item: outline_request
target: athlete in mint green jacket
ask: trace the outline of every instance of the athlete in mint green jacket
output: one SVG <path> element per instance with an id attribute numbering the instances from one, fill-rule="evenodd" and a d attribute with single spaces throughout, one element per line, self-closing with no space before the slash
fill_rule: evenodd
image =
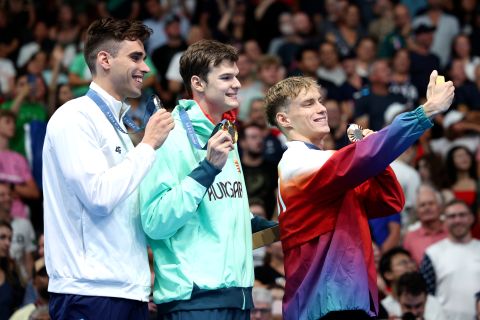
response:
<path id="1" fill-rule="evenodd" d="M 197 150 L 190 142 L 179 117 L 179 108 L 185 108 L 193 125 L 200 144 L 205 145 L 215 126 L 207 117 L 193 100 L 182 100 L 172 114 L 175 121 L 175 127 L 157 153 L 156 161 L 141 185 L 140 194 L 142 225 L 147 235 L 155 257 L 155 271 L 154 300 L 158 305 L 172 301 L 190 299 L 194 285 L 200 289 L 243 288 L 248 291 L 253 284 L 254 277 L 253 269 L 250 214 L 245 184 L 241 169 L 237 146 L 229 153 L 227 161 L 221 172 L 215 168 L 205 160 L 207 150 Z M 235 302 L 235 306 L 249 307 L 252 303 L 242 298 Z M 239 294 L 243 297 L 243 292 L 239 289 Z"/>
<path id="2" fill-rule="evenodd" d="M 155 276 L 154 300 L 161 315 L 179 311 L 219 309 L 237 312 L 235 316 L 231 314 L 206 313 L 196 314 L 194 318 L 244 319 L 249 317 L 249 309 L 253 307 L 251 289 L 254 280 L 252 250 L 252 228 L 246 188 L 237 147 L 228 133 L 219 131 L 210 138 L 215 126 L 228 111 L 239 105 L 236 94 L 240 85 L 236 77 L 238 70 L 234 61 L 236 51 L 232 58 L 221 58 L 219 66 L 209 67 L 205 80 L 192 75 L 193 100 L 181 100 L 172 113 L 176 125 L 161 148 L 157 150 L 157 157 L 152 169 L 142 183 L 140 190 L 141 215 L 143 227 L 153 251 Z M 199 55 L 195 50 L 213 45 L 223 48 L 213 52 L 223 54 L 225 45 L 212 41 L 205 41 L 188 48 L 186 55 L 193 59 Z M 195 132 L 188 133 L 188 122 Z M 181 117 L 182 111 L 186 113 L 188 120 Z M 202 150 L 209 140 L 208 150 Z M 193 142 L 198 139 L 197 147 Z"/>

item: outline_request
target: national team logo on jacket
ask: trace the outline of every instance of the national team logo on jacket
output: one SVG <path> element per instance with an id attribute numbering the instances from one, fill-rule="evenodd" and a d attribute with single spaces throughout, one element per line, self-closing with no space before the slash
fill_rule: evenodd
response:
<path id="1" fill-rule="evenodd" d="M 239 163 L 237 159 L 234 159 L 234 163 L 238 173 L 241 173 L 241 168 Z"/>

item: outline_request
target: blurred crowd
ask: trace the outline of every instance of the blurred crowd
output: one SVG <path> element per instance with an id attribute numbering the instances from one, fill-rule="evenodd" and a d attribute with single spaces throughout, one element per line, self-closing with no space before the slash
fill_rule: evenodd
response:
<path id="1" fill-rule="evenodd" d="M 432 119 L 436 125 L 392 165 L 406 196 L 405 210 L 391 217 L 371 220 L 371 233 L 378 262 L 383 318 L 399 319 L 407 313 L 422 314 L 425 319 L 480 319 L 480 244 L 480 181 L 480 3 L 476 0 L 191 0 L 100 1 L 22 0 L 0 0 L 0 319 L 7 319 L 16 311 L 12 319 L 48 319 L 47 276 L 43 261 L 42 163 L 41 154 L 48 118 L 66 101 L 85 94 L 92 78 L 82 52 L 86 28 L 95 19 L 108 16 L 141 20 L 154 31 L 145 45 L 150 72 L 145 79 L 143 96 L 131 102 L 131 116 L 141 123 L 144 119 L 146 100 L 156 93 L 167 109 L 172 109 L 178 100 L 186 97 L 179 71 L 179 58 L 187 46 L 205 37 L 232 44 L 239 50 L 240 107 L 237 116 L 241 159 L 252 213 L 276 220 L 277 165 L 285 148 L 285 139 L 280 131 L 267 125 L 263 98 L 269 87 L 288 76 L 303 75 L 316 79 L 322 90 L 331 133 L 324 140 L 324 149 L 339 149 L 349 143 L 345 133 L 349 122 L 377 131 L 389 123 L 396 115 L 424 103 L 430 71 L 436 69 L 456 86 L 455 97 L 451 110 Z M 253 319 L 281 319 L 281 301 L 285 282 L 281 243 L 254 250 L 255 276 Z M 134 144 L 142 137 L 132 134 Z M 407 299 L 421 297 L 415 304 Z"/>

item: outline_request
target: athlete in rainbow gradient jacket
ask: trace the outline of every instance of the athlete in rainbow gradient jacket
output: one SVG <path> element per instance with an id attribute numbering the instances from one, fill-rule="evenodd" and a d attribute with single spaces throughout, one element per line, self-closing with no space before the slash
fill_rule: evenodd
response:
<path id="1" fill-rule="evenodd" d="M 268 90 L 266 101 L 269 121 L 280 128 L 290 141 L 279 165 L 279 191 L 278 196 L 280 231 L 285 259 L 286 286 L 283 304 L 283 314 L 285 320 L 310 319 L 368 319 L 378 313 L 378 297 L 371 239 L 368 224 L 369 218 L 400 212 L 404 204 L 403 192 L 389 164 L 419 138 L 433 124 L 428 117 L 449 107 L 453 98 L 454 89 L 451 82 L 435 86 L 436 70 L 431 76 L 427 102 L 413 111 L 398 115 L 391 125 L 375 133 L 369 132 L 365 138 L 338 151 L 322 151 L 322 139 L 329 131 L 327 114 L 316 82 L 312 78 L 297 77 L 285 79 Z"/>

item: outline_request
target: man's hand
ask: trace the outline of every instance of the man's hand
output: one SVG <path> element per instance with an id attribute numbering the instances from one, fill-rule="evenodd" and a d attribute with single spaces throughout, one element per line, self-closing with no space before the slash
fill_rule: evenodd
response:
<path id="1" fill-rule="evenodd" d="M 145 132 L 142 142 L 148 144 L 155 149 L 157 149 L 162 145 L 166 139 L 169 133 L 174 127 L 174 122 L 171 114 L 164 109 L 160 109 L 160 110 L 153 114 L 146 125 Z"/>
<path id="2" fill-rule="evenodd" d="M 233 142 L 231 137 L 227 130 L 220 130 L 209 139 L 207 147 L 207 153 L 206 160 L 219 170 L 223 168 L 228 158 L 228 155 L 231 150 L 233 150 Z"/>
<path id="3" fill-rule="evenodd" d="M 452 103 L 454 96 L 454 87 L 452 81 L 444 82 L 446 83 L 436 84 L 436 81 L 438 74 L 435 69 L 431 74 L 426 94 L 427 102 L 423 106 L 426 115 L 430 117 L 448 110 L 448 109 Z"/>

